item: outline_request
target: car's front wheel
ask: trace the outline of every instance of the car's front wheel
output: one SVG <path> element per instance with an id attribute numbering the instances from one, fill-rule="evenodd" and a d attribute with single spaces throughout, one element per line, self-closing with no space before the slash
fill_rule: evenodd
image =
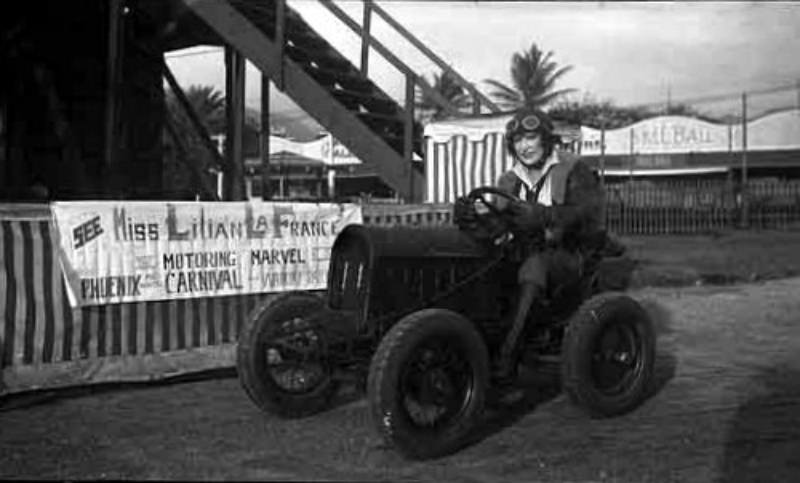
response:
<path id="1" fill-rule="evenodd" d="M 254 310 L 247 328 L 239 339 L 237 353 L 237 369 L 240 381 L 247 394 L 262 410 L 285 417 L 301 417 L 313 414 L 327 408 L 338 387 L 338 382 L 333 377 L 333 369 L 322 332 L 311 317 L 325 309 L 323 300 L 311 294 L 298 292 L 286 294 Z"/>
<path id="2" fill-rule="evenodd" d="M 608 293 L 593 297 L 584 303 L 569 321 L 562 345 L 562 369 L 563 387 L 571 400 L 587 410 L 592 416 L 612 416 L 630 411 L 644 400 L 653 373 L 655 357 L 655 338 L 653 326 L 648 314 L 638 302 L 623 294 Z"/>
<path id="3" fill-rule="evenodd" d="M 435 308 L 418 311 L 400 320 L 383 338 L 372 360 L 368 378 L 368 398 L 374 422 L 385 440 L 406 456 L 413 459 L 426 459 L 448 454 L 463 446 L 483 411 L 489 375 L 488 351 L 481 336 L 471 322 L 455 312 Z"/>

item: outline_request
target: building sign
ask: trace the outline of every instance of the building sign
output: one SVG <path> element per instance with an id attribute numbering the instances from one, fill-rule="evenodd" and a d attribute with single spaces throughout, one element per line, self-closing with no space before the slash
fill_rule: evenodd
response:
<path id="1" fill-rule="evenodd" d="M 338 165 L 346 164 L 350 165 L 355 164 L 359 164 L 360 160 L 353 155 L 346 147 L 337 140 L 333 139 L 329 136 L 326 141 L 319 144 L 320 152 L 320 159 L 329 164 Z M 333 153 L 331 156 L 331 144 L 333 144 Z"/>
<path id="2" fill-rule="evenodd" d="M 295 203 L 291 204 L 234 202 L 219 203 L 179 202 L 60 202 L 52 204 L 60 240 L 61 257 L 72 307 L 114 303 L 298 290 L 325 289 L 331 247 L 337 234 L 348 224 L 362 222 L 361 208 L 356 205 Z"/>
<path id="3" fill-rule="evenodd" d="M 312 159 L 318 160 L 325 164 L 341 165 L 344 164 L 360 164 L 361 160 L 355 156 L 343 145 L 329 134 L 312 141 L 302 142 L 274 136 L 270 138 L 270 151 L 272 155 L 281 152 L 287 152 L 297 154 Z M 331 144 L 333 144 L 333 156 L 331 156 Z"/>
<path id="4" fill-rule="evenodd" d="M 716 124 L 689 117 L 673 116 L 662 116 L 645 120 L 623 128 L 605 131 L 605 154 L 610 155 L 694 153 L 707 152 L 728 152 L 741 150 L 743 145 L 743 132 L 741 124 Z M 774 113 L 749 121 L 747 128 L 747 147 L 749 151 L 770 150 L 788 150 L 800 148 L 800 110 L 792 109 Z M 581 127 L 581 154 L 592 156 L 600 155 L 602 134 L 600 130 L 586 127 Z"/>
<path id="5" fill-rule="evenodd" d="M 692 118 L 673 116 L 664 116 L 645 120 L 624 128 L 605 131 L 606 154 L 612 155 L 631 154 L 661 154 L 697 152 L 728 151 L 731 132 L 727 125 L 718 125 Z M 583 127 L 582 132 L 581 154 L 586 155 L 600 155 L 601 130 Z"/>
<path id="6" fill-rule="evenodd" d="M 716 140 L 711 127 L 695 123 L 661 122 L 657 123 L 646 123 L 633 130 L 633 138 L 634 146 L 640 150 L 649 152 L 671 150 L 677 148 L 685 149 L 688 147 L 713 146 Z M 723 136 L 721 140 L 726 141 Z"/>

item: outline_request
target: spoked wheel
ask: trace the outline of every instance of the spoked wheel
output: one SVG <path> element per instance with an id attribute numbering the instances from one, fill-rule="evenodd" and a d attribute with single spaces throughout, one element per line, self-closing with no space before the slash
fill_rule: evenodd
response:
<path id="1" fill-rule="evenodd" d="M 457 450 L 464 444 L 483 410 L 488 379 L 488 353 L 482 338 L 473 325 L 459 314 L 444 309 L 426 309 L 410 315 L 398 322 L 384 337 L 371 363 L 368 380 L 368 398 L 375 424 L 385 440 L 409 458 L 422 459 L 441 456 Z"/>
<path id="2" fill-rule="evenodd" d="M 467 408 L 474 391 L 474 382 L 470 376 L 469 359 L 463 347 L 450 345 L 447 340 L 440 337 L 428 342 L 413 353 L 400 378 L 400 393 L 403 399 L 402 404 L 412 423 L 421 428 L 427 427 L 433 429 L 446 427 L 458 419 Z"/>
<path id="3" fill-rule="evenodd" d="M 325 354 L 324 342 L 315 329 L 304 318 L 296 317 L 279 324 L 276 328 L 265 335 L 264 341 L 258 345 L 263 358 L 260 362 L 264 365 L 264 371 L 266 375 L 275 381 L 280 388 L 290 394 L 306 394 L 312 391 L 330 375 L 322 356 Z"/>
<path id="4" fill-rule="evenodd" d="M 594 384 L 598 391 L 607 396 L 613 396 L 624 394 L 638 378 L 640 378 L 645 367 L 645 359 L 640 352 L 642 348 L 640 337 L 632 325 L 618 321 L 613 321 L 604 327 L 595 344 L 592 353 L 592 364 L 591 373 Z"/>
<path id="5" fill-rule="evenodd" d="M 649 316 L 639 304 L 629 297 L 619 294 L 603 294 L 590 299 L 575 313 L 570 321 L 563 341 L 562 356 L 562 372 L 564 389 L 573 401 L 585 408 L 594 416 L 611 416 L 628 412 L 641 403 L 644 398 L 652 376 L 655 358 L 655 336 Z"/>
<path id="6" fill-rule="evenodd" d="M 241 383 L 252 400 L 264 411 L 287 417 L 302 417 L 321 411 L 327 407 L 339 384 L 333 379 L 333 370 L 323 336 L 311 317 L 323 310 L 323 302 L 318 297 L 304 293 L 291 293 L 255 310 L 248 327 L 239 340 L 237 355 L 237 367 Z"/>

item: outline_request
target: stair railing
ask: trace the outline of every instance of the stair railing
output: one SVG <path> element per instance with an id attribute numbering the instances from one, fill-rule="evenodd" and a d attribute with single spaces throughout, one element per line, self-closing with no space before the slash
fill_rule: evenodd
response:
<path id="1" fill-rule="evenodd" d="M 462 113 L 423 77 L 419 75 L 370 34 L 371 17 L 373 11 L 382 18 L 394 29 L 453 79 L 472 96 L 473 114 L 479 114 L 482 106 L 486 106 L 492 113 L 501 112 L 500 108 L 479 91 L 446 63 L 372 0 L 364 0 L 363 19 L 363 27 L 330 0 L 319 0 L 319 2 L 356 34 L 361 38 L 361 62 L 360 71 L 366 76 L 368 72 L 369 48 L 373 48 L 405 76 L 405 95 L 403 125 L 403 155 L 408 171 L 410 198 L 414 198 L 413 153 L 413 138 L 415 93 L 418 85 L 423 95 L 433 101 L 449 115 L 455 117 L 463 117 Z M 279 48 L 276 60 L 279 66 L 283 64 L 285 27 L 286 17 L 286 0 L 277 0 L 275 40 Z M 283 78 L 276 80 L 277 87 L 282 88 Z"/>
<path id="2" fill-rule="evenodd" d="M 405 75 L 405 100 L 403 122 L 404 126 L 403 143 L 403 155 L 408 172 L 410 198 L 414 200 L 413 151 L 414 101 L 415 90 L 418 85 L 424 94 L 433 100 L 451 116 L 458 117 L 462 115 L 453 105 L 436 90 L 421 76 L 398 58 L 387 48 L 364 29 L 348 15 L 330 0 L 320 0 L 321 4 L 329 10 L 362 39 L 362 59 L 361 72 L 365 74 L 368 70 L 368 48 L 372 47 L 397 69 Z M 369 16 L 372 9 L 379 8 L 369 0 L 365 0 L 365 24 L 368 28 L 370 23 Z M 371 6 L 366 8 L 367 3 Z M 406 30 L 407 35 L 411 36 Z"/>
<path id="3" fill-rule="evenodd" d="M 480 114 L 482 106 L 486 106 L 492 113 L 500 112 L 501 109 L 453 69 L 403 26 L 372 0 L 364 0 L 362 27 L 353 20 L 331 0 L 319 0 L 321 4 L 337 17 L 359 36 L 361 40 L 361 72 L 366 76 L 368 72 L 369 48 L 372 47 L 394 66 L 408 77 L 413 76 L 425 96 L 429 98 L 442 108 L 451 116 L 458 117 L 464 115 L 438 92 L 431 87 L 429 83 L 396 57 L 384 46 L 370 34 L 371 19 L 373 11 L 403 37 L 407 40 L 445 73 L 450 75 L 456 83 L 470 94 L 473 100 L 472 105 L 474 114 Z"/>
<path id="4" fill-rule="evenodd" d="M 372 0 L 364 0 L 364 13 L 365 18 L 370 17 L 372 10 L 381 17 L 393 28 L 429 59 L 442 69 L 443 74 L 450 74 L 457 84 L 471 94 L 473 101 L 472 105 L 473 109 L 473 114 L 479 114 L 481 111 L 481 106 L 485 105 L 491 112 L 495 113 L 500 112 L 500 108 L 483 94 L 475 88 L 473 84 L 465 79 L 449 65 L 445 62 L 409 31 Z M 366 47 L 366 40 L 362 37 L 362 52 L 367 51 Z M 366 60 L 362 57 L 362 63 Z"/>
<path id="5" fill-rule="evenodd" d="M 330 0 L 319 0 L 321 4 L 329 10 L 355 33 L 365 40 L 368 46 L 372 47 L 397 69 L 406 76 L 406 81 L 412 83 L 412 93 L 414 85 L 419 85 L 424 94 L 428 96 L 440 105 L 449 114 L 456 117 L 461 115 L 455 107 L 437 91 L 432 88 L 429 83 L 406 64 L 398 58 L 386 47 L 376 39 L 363 30 L 360 25 Z M 361 67 L 362 72 L 366 71 L 365 62 Z M 413 107 L 413 95 L 410 100 Z M 406 99 L 407 106 L 410 99 Z M 405 92 L 409 91 L 408 85 Z M 362 60 L 364 54 L 362 49 Z"/>

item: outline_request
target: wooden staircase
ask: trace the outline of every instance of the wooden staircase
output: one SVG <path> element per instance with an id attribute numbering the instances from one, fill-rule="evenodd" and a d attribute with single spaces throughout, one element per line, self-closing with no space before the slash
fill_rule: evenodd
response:
<path id="1" fill-rule="evenodd" d="M 182 0 L 185 5 L 209 26 L 222 41 L 232 47 L 249 60 L 281 90 L 325 128 L 357 157 L 373 167 L 378 175 L 407 202 L 420 201 L 423 190 L 423 162 L 413 162 L 415 153 L 422 160 L 422 126 L 414 120 L 414 101 L 417 88 L 442 105 L 447 112 L 455 116 L 462 115 L 418 75 L 369 34 L 369 16 L 374 10 L 406 35 L 411 35 L 373 2 L 366 0 L 364 29 L 329 0 L 319 1 L 363 39 L 364 50 L 371 46 L 406 76 L 405 105 L 401 106 L 371 81 L 367 74 L 366 54 L 362 54 L 362 65 L 360 70 L 333 47 L 282 0 Z M 452 70 L 473 96 L 476 113 L 483 104 L 495 112 L 499 109 Z M 435 58 L 447 70 L 451 70 L 441 59 Z M 411 36 L 410 41 L 416 45 L 422 44 Z"/>

